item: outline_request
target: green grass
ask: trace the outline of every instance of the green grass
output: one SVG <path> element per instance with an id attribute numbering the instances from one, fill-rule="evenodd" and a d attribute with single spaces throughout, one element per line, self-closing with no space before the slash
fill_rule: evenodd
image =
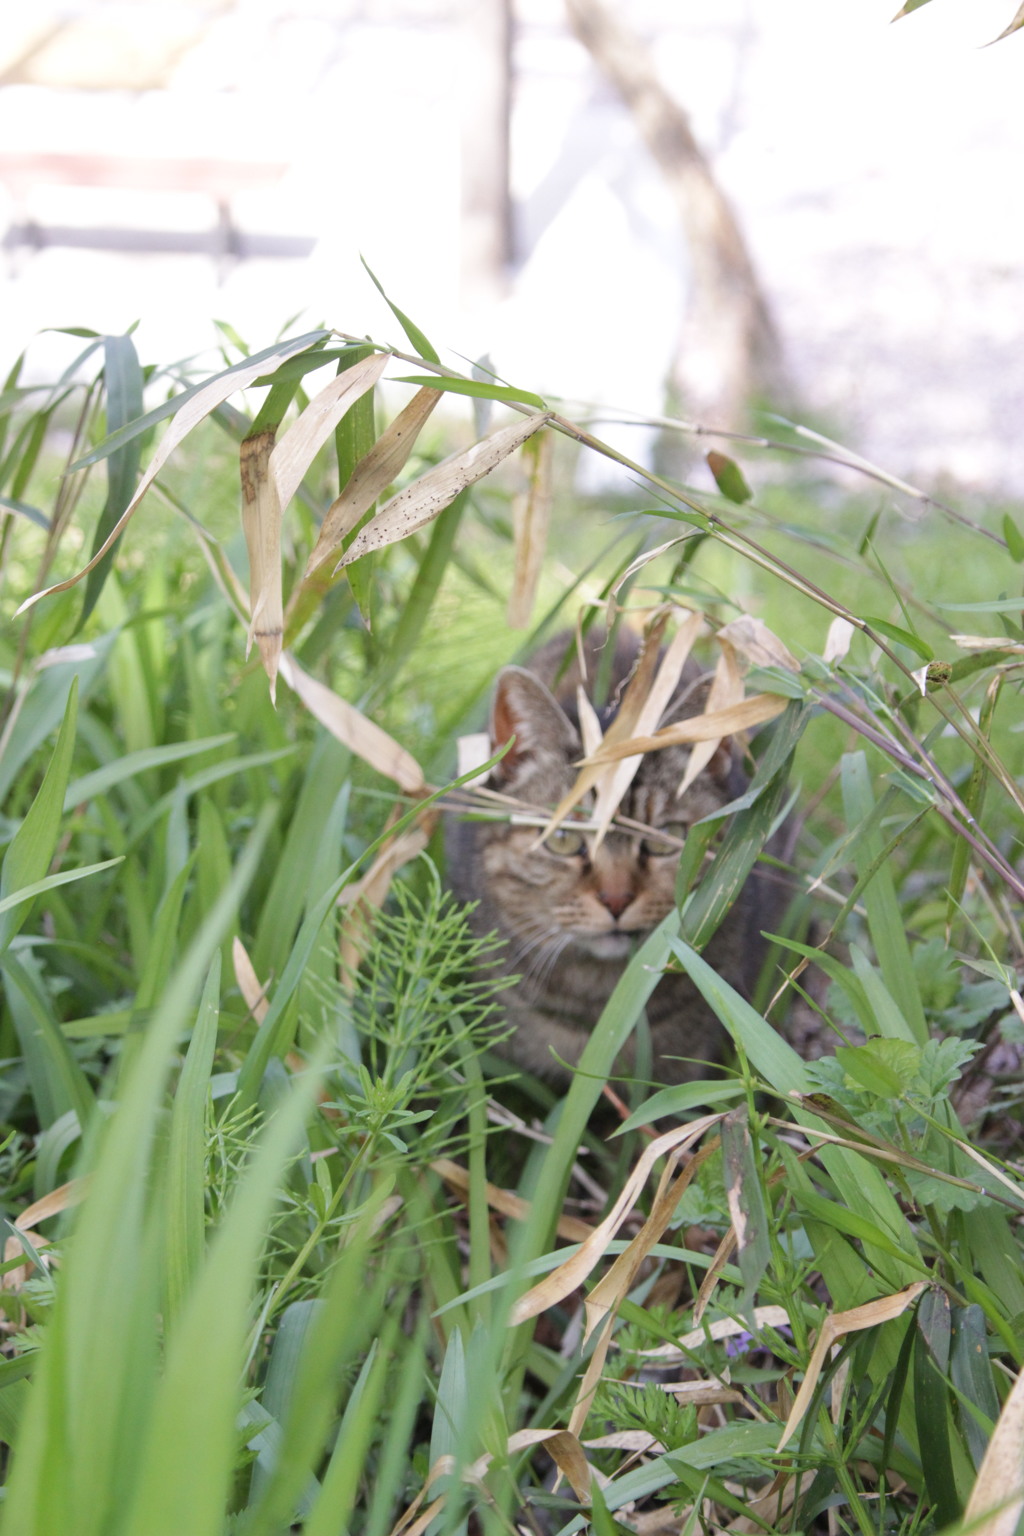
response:
<path id="1" fill-rule="evenodd" d="M 696 840 L 683 863 L 681 908 L 653 935 L 624 976 L 563 1102 L 496 1059 L 491 989 L 470 979 L 474 940 L 441 889 L 442 835 L 347 716 L 332 734 L 279 675 L 273 638 L 245 654 L 247 552 L 236 521 L 239 446 L 255 429 L 285 435 L 312 396 L 371 352 L 322 335 L 262 359 L 245 394 L 224 389 L 163 464 L 162 434 L 181 427 L 182 368 L 143 369 L 128 337 L 109 340 L 84 364 L 83 382 L 23 393 L 13 370 L 0 417 L 5 682 L 0 881 L 0 1180 L 11 1245 L 0 1281 L 6 1341 L 0 1366 L 0 1438 L 8 1448 L 2 1532 L 388 1533 L 406 1509 L 433 1531 L 598 1528 L 671 1506 L 721 1525 L 746 1514 L 769 1530 L 924 1531 L 954 1526 L 1011 1490 L 982 1460 L 1021 1454 L 1005 1403 L 1024 1356 L 1020 1167 L 1021 942 L 1021 517 L 1013 508 L 953 510 L 873 480 L 853 492 L 784 428 L 776 445 L 726 444 L 752 494 L 659 484 L 637 467 L 634 490 L 598 503 L 570 494 L 576 455 L 612 452 L 555 419 L 555 516 L 527 631 L 509 631 L 504 613 L 517 570 L 513 506 L 529 468 L 508 457 L 478 480 L 464 460 L 437 505 L 415 502 L 422 477 L 473 441 L 470 400 L 490 387 L 459 381 L 388 476 L 417 514 L 353 565 L 332 574 L 343 544 L 290 608 L 326 511 L 413 389 L 393 384 L 364 394 L 301 451 L 299 492 L 259 552 L 267 605 L 280 568 L 287 647 L 299 666 L 390 733 L 439 789 L 455 776 L 454 736 L 480 726 L 493 671 L 607 593 L 642 551 L 685 538 L 628 580 L 617 600 L 637 610 L 673 599 L 706 612 L 712 628 L 748 612 L 766 622 L 800 662 L 799 675 L 767 666 L 748 687 L 786 693 L 790 709 L 756 739 L 753 791 L 702 880 Z M 637 1083 L 629 1123 L 614 1137 L 594 1111 L 618 1050 L 666 962 L 687 967 L 736 1044 L 729 1078 L 668 1091 Z M 697 953 L 795 786 L 792 914 L 754 1008 L 715 977 Z M 344 895 L 372 867 L 397 815 L 430 842 L 400 873 L 383 918 L 362 929 Z M 32 592 L 74 578 L 156 462 L 159 468 L 111 563 L 16 615 Z M 824 662 L 825 634 L 838 613 L 855 626 L 846 656 Z M 391 374 L 431 374 L 435 359 L 409 322 L 413 350 Z M 787 1040 L 813 1022 L 830 1054 L 806 1061 Z M 136 433 L 124 409 L 134 379 L 151 414 Z M 518 419 L 498 388 L 494 431 Z M 991 637 L 979 652 L 956 645 L 960 632 Z"/>

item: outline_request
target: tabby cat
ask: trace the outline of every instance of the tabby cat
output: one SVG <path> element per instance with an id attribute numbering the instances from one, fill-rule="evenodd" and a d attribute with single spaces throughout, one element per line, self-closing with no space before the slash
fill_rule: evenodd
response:
<path id="1" fill-rule="evenodd" d="M 502 996 L 512 1031 L 500 1050 L 516 1064 L 564 1089 L 578 1059 L 634 948 L 672 910 L 680 844 L 689 826 L 742 794 L 746 782 L 729 746 L 725 743 L 680 799 L 676 793 L 687 763 L 689 747 L 673 747 L 646 754 L 621 805 L 619 814 L 665 835 L 661 836 L 612 828 L 595 851 L 593 834 L 575 829 L 570 818 L 538 845 L 538 828 L 500 820 L 458 822 L 449 834 L 450 883 L 461 900 L 477 902 L 470 924 L 480 935 L 496 930 L 506 941 L 500 962 L 506 974 L 522 978 Z M 490 775 L 488 786 L 536 807 L 553 808 L 573 785 L 582 749 L 574 701 L 579 674 L 574 664 L 554 694 L 550 688 L 572 640 L 560 635 L 534 656 L 529 669 L 509 665 L 498 675 L 491 714 L 492 750 L 515 738 L 514 744 Z M 702 1076 L 720 1056 L 726 1038 L 721 1026 L 686 975 L 667 973 L 646 1004 L 656 1079 L 672 1085 Z M 709 964 L 741 992 L 756 976 L 763 950 L 758 931 L 769 926 L 761 878 L 755 873 L 703 953 Z M 688 670 L 661 723 L 700 714 L 707 689 L 699 676 Z M 628 640 L 616 649 L 610 707 L 600 714 L 606 730 L 638 647 Z M 617 1063 L 617 1071 L 629 1073 L 635 1052 L 631 1040 Z M 597 641 L 588 643 L 590 676 L 599 653 Z"/>

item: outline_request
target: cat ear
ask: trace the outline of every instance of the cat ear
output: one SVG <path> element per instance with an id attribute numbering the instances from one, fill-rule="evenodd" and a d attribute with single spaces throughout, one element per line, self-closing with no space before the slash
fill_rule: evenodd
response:
<path id="1" fill-rule="evenodd" d="M 533 674 L 518 666 L 508 666 L 498 676 L 492 709 L 490 728 L 492 751 L 496 751 L 514 736 L 514 744 L 492 771 L 492 781 L 504 787 L 520 778 L 525 770 L 544 759 L 553 760 L 562 765 L 581 751 L 579 733 L 544 684 Z"/>

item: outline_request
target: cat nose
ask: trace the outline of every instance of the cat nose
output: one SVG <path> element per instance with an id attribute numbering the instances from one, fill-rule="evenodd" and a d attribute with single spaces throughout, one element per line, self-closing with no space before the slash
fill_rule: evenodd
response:
<path id="1" fill-rule="evenodd" d="M 619 891 L 607 891 L 601 890 L 597 892 L 598 898 L 615 919 L 618 919 L 632 902 L 634 898 L 633 890 Z"/>

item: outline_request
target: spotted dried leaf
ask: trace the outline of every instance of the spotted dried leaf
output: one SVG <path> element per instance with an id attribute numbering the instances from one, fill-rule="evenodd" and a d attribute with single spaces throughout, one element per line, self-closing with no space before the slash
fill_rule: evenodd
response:
<path id="1" fill-rule="evenodd" d="M 527 416 L 499 430 L 433 468 L 390 500 L 355 537 L 337 568 L 347 566 L 367 553 L 387 546 L 408 536 L 430 522 L 453 501 L 460 492 L 487 474 L 550 421 L 552 412 L 542 412 Z"/>
<path id="2" fill-rule="evenodd" d="M 406 463 L 423 425 L 441 397 L 440 391 L 424 386 L 391 422 L 371 449 L 355 466 L 347 482 L 325 516 L 317 541 L 307 564 L 305 575 L 310 576 L 339 546 L 377 499 L 394 481 Z"/>

